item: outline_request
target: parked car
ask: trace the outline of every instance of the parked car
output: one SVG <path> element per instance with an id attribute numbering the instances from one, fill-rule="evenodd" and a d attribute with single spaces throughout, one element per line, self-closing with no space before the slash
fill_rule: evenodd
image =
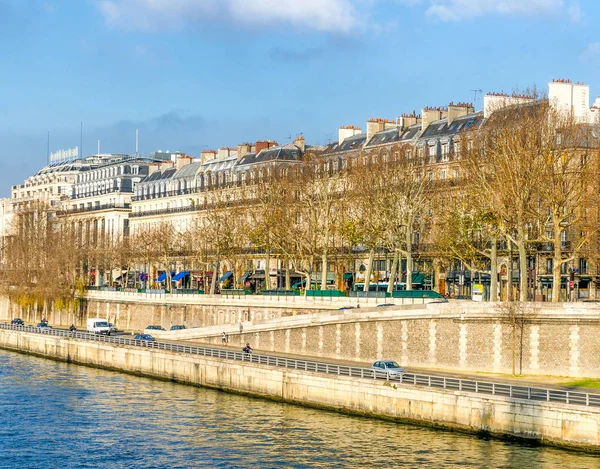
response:
<path id="1" fill-rule="evenodd" d="M 113 323 L 108 323 L 110 330 L 111 333 L 117 332 L 117 330 L 116 326 L 113 325 Z"/>
<path id="2" fill-rule="evenodd" d="M 337 309 L 340 310 L 346 310 L 355 309 L 355 307 L 353 306 L 344 306 Z"/>
<path id="3" fill-rule="evenodd" d="M 186 326 L 184 325 L 172 325 L 170 328 L 171 331 L 182 330 L 186 329 Z"/>
<path id="4" fill-rule="evenodd" d="M 396 376 L 398 377 L 404 375 L 405 371 L 397 362 L 390 360 L 383 360 L 381 361 L 377 361 L 372 365 L 372 369 L 377 371 L 386 372 L 391 376 Z"/>
<path id="5" fill-rule="evenodd" d="M 396 306 L 395 304 L 391 303 L 383 303 L 385 304 L 380 304 L 376 306 L 378 307 L 387 307 Z"/>
<path id="6" fill-rule="evenodd" d="M 11 320 L 11 325 L 25 325 L 23 320 L 20 318 L 15 318 Z"/>
<path id="7" fill-rule="evenodd" d="M 37 328 L 48 329 L 52 329 L 52 327 L 45 322 L 41 322 L 36 325 Z"/>
<path id="8" fill-rule="evenodd" d="M 158 325 L 150 325 L 146 327 L 146 330 L 158 330 L 163 331 L 165 330 L 162 326 Z"/>
<path id="9" fill-rule="evenodd" d="M 145 334 L 141 333 L 143 334 L 137 334 L 134 338 L 134 340 L 153 342 L 157 340 L 152 336 L 149 334 Z"/>

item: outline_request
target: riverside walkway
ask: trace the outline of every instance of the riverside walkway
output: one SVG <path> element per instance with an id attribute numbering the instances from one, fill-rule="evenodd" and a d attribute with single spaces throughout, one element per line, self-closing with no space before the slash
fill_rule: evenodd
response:
<path id="1" fill-rule="evenodd" d="M 444 373 L 428 374 L 418 370 L 407 369 L 405 374 L 396 376 L 358 364 L 335 360 L 324 361 L 309 357 L 303 357 L 273 353 L 265 354 L 254 353 L 248 354 L 228 346 L 210 347 L 170 341 L 156 342 L 137 340 L 130 338 L 99 335 L 83 332 L 41 328 L 0 323 L 0 329 L 4 329 L 57 337 L 130 346 L 210 357 L 310 372 L 322 373 L 331 375 L 384 380 L 395 386 L 410 386 L 470 392 L 478 394 L 500 396 L 523 400 L 551 402 L 579 406 L 600 407 L 600 394 L 580 388 L 519 382 L 507 379 L 489 379 L 481 380 L 454 373 Z"/>

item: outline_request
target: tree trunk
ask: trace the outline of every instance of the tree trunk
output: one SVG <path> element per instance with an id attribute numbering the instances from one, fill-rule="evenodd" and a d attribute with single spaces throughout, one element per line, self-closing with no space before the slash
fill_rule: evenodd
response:
<path id="1" fill-rule="evenodd" d="M 291 286 L 290 267 L 290 263 L 288 260 L 286 263 L 285 286 L 286 291 L 287 290 L 291 290 Z"/>
<path id="2" fill-rule="evenodd" d="M 552 295 L 552 303 L 560 302 L 561 284 L 562 251 L 561 246 L 561 230 L 560 223 L 553 222 L 553 259 L 552 272 L 553 276 Z"/>
<path id="3" fill-rule="evenodd" d="M 218 257 L 213 263 L 213 272 L 210 289 L 210 295 L 214 295 L 216 290 L 217 277 L 219 265 L 220 263 L 218 259 Z"/>
<path id="4" fill-rule="evenodd" d="M 327 249 L 324 249 L 324 250 L 322 254 L 321 264 L 322 262 L 321 271 L 321 285 L 320 289 L 322 290 L 326 290 L 327 288 L 327 267 L 328 261 L 327 263 L 328 258 Z"/>
<path id="5" fill-rule="evenodd" d="M 490 301 L 494 302 L 498 301 L 498 270 L 497 247 L 497 237 L 493 236 L 491 240 L 491 246 L 490 261 L 491 265 L 490 274 Z"/>
<path id="6" fill-rule="evenodd" d="M 407 225 L 406 238 L 405 243 L 406 241 L 406 290 L 412 290 L 412 243 L 413 233 L 412 235 L 413 222 L 412 217 Z"/>
<path id="7" fill-rule="evenodd" d="M 368 292 L 370 287 L 370 279 L 372 271 L 373 261 L 374 263 L 375 250 L 371 249 L 369 252 L 368 264 L 365 273 L 365 277 L 363 289 L 364 292 Z"/>
<path id="8" fill-rule="evenodd" d="M 388 287 L 387 292 L 391 295 L 393 291 L 396 276 L 398 268 L 398 260 L 399 254 L 396 252 L 394 255 L 392 266 L 388 283 Z"/>
<path id="9" fill-rule="evenodd" d="M 304 295 L 307 296 L 307 291 L 310 289 L 311 285 L 311 274 L 310 272 L 306 272 L 305 274 L 306 280 L 305 290 Z"/>
<path id="10" fill-rule="evenodd" d="M 271 258 L 270 254 L 270 250 L 267 249 L 266 253 L 265 262 L 266 262 L 265 267 L 265 276 L 264 289 L 268 290 L 271 289 L 270 267 L 270 262 Z"/>
<path id="11" fill-rule="evenodd" d="M 526 243 L 525 237 L 524 228 L 521 223 L 519 223 L 518 230 L 518 236 L 517 245 L 519 257 L 519 275 L 520 279 L 519 282 L 520 288 L 519 297 L 519 301 L 524 302 L 528 301 L 528 279 L 527 270 Z"/>

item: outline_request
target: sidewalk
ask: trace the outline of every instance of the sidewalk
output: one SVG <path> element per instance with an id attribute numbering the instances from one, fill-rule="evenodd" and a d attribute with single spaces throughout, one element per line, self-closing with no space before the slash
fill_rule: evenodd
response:
<path id="1" fill-rule="evenodd" d="M 598 388 L 591 387 L 573 386 L 567 383 L 587 380 L 583 377 L 579 378 L 561 376 L 529 375 L 514 376 L 509 374 L 496 373 L 481 371 L 481 372 L 457 370 L 458 369 L 437 368 L 405 367 L 407 372 L 426 375 L 483 381 L 487 379 L 507 384 L 528 387 L 542 387 L 560 390 L 579 390 L 587 393 L 600 394 L 600 379 L 592 381 L 597 382 Z M 274 356 L 312 361 L 325 361 L 329 363 L 370 368 L 373 362 L 341 360 L 329 357 L 323 357 L 295 354 L 264 350 L 255 348 L 254 353 Z M 242 349 L 238 346 L 219 344 L 215 345 L 197 341 L 184 341 L 184 343 L 219 348 L 225 348 L 237 351 Z"/>

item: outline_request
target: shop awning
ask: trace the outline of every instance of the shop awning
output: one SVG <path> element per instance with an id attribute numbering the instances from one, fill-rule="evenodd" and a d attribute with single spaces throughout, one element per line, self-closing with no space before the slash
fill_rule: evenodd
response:
<path id="1" fill-rule="evenodd" d="M 348 280 L 353 278 L 353 274 L 349 272 L 345 273 L 344 273 L 342 278 L 345 280 Z"/>
<path id="2" fill-rule="evenodd" d="M 233 272 L 229 271 L 223 274 L 221 278 L 219 278 L 218 282 L 220 283 L 225 281 L 231 277 L 233 276 Z"/>
<path id="3" fill-rule="evenodd" d="M 189 275 L 189 271 L 182 271 L 173 276 L 172 279 L 174 281 L 178 281 L 185 277 L 185 276 Z"/>
<path id="4" fill-rule="evenodd" d="M 420 273 L 412 273 L 412 284 L 423 284 L 424 278 L 424 274 Z"/>
<path id="5" fill-rule="evenodd" d="M 240 283 L 244 283 L 246 280 L 251 274 L 248 272 L 246 272 L 239 278 L 237 282 Z"/>
<path id="6" fill-rule="evenodd" d="M 165 281 L 167 277 L 167 274 L 168 273 L 164 272 L 159 275 L 159 276 L 156 280 L 156 281 L 161 282 Z M 175 275 L 174 274 L 174 272 L 171 272 L 171 276 Z"/>

